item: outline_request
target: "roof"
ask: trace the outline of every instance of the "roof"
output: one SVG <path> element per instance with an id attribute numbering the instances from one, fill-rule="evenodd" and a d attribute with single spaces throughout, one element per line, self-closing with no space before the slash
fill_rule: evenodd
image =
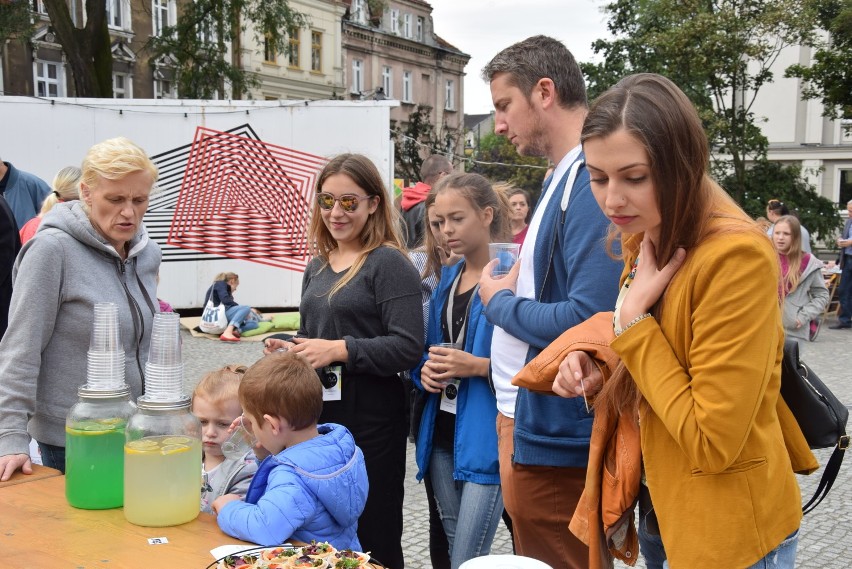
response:
<path id="1" fill-rule="evenodd" d="M 475 127 L 475 126 L 492 118 L 492 113 L 486 114 L 464 114 L 464 129 L 471 129 Z"/>
<path id="2" fill-rule="evenodd" d="M 435 33 L 432 33 L 435 39 L 438 46 L 449 51 L 453 51 L 466 56 L 470 60 L 470 55 L 465 53 L 442 38 Z"/>

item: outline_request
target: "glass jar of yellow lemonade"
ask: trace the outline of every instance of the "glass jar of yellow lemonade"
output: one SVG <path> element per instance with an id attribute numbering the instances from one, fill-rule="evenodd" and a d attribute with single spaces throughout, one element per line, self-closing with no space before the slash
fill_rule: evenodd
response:
<path id="1" fill-rule="evenodd" d="M 93 390 L 82 387 L 78 390 L 79 400 L 71 409 L 66 419 L 66 497 L 70 505 L 83 509 L 105 509 L 121 507 L 123 502 L 125 426 L 137 408 L 130 400 L 130 389 L 126 386 L 111 390 Z"/>
<path id="2" fill-rule="evenodd" d="M 137 411 L 127 424 L 124 451 L 124 513 L 127 521 L 141 526 L 158 527 L 178 525 L 195 519 L 200 512 L 201 474 L 201 429 L 199 421 L 190 413 L 190 397 L 183 397 L 173 401 L 154 401 L 143 395 L 137 401 Z"/>

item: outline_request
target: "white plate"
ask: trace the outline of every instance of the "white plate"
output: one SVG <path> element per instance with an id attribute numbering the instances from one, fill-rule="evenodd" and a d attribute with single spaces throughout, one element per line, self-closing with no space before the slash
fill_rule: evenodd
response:
<path id="1" fill-rule="evenodd" d="M 490 555 L 476 558 L 467 561 L 461 565 L 459 569 L 552 569 L 550 566 L 538 560 L 522 556 L 508 555 Z"/>

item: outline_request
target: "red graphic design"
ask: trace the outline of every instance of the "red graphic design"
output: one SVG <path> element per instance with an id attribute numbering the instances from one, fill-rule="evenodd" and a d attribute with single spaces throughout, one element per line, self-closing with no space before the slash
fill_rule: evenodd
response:
<path id="1" fill-rule="evenodd" d="M 306 233 L 314 191 L 315 177 L 327 160 L 322 157 L 298 151 L 237 134 L 198 127 L 190 150 L 167 238 L 168 245 L 215 255 L 301 271 L 305 270 L 309 257 Z"/>

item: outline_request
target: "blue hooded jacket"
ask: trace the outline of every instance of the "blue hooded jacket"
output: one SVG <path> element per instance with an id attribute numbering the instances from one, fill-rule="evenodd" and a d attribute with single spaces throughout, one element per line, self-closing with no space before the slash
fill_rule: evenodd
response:
<path id="1" fill-rule="evenodd" d="M 357 522 L 365 506 L 368 490 L 368 480 L 363 454 L 349 431 L 341 425 L 331 423 L 318 425 L 319 436 L 284 450 L 263 460 L 249 487 L 244 501 L 229 502 L 219 512 L 218 523 L 222 531 L 237 538 L 265 546 L 279 545 L 288 539 L 303 541 L 327 541 L 338 549 L 361 549 L 357 536 Z"/>
<path id="2" fill-rule="evenodd" d="M 500 484 L 497 438 L 495 426 L 497 412 L 495 396 L 486 377 L 469 377 L 462 379 L 459 386 L 454 445 L 454 479 L 482 484 Z M 478 357 L 490 357 L 493 327 L 483 315 L 483 305 L 477 292 L 471 299 L 464 343 L 464 350 Z M 446 307 L 453 282 L 464 267 L 464 262 L 443 269 L 440 282 L 433 293 L 430 304 L 427 346 L 443 342 L 441 319 Z M 435 420 L 439 410 L 441 398 L 440 394 L 427 393 L 428 398 L 423 414 L 417 442 L 416 457 L 419 470 L 417 477 L 420 481 L 427 473 L 432 452 Z M 428 350 L 411 377 L 421 390 L 420 371 L 428 358 Z"/>
<path id="3" fill-rule="evenodd" d="M 498 291 L 487 305 L 486 315 L 488 320 L 511 335 L 529 344 L 527 363 L 566 330 L 584 321 L 596 313 L 613 309 L 619 290 L 619 280 L 623 263 L 610 257 L 606 251 L 605 240 L 609 222 L 599 208 L 591 191 L 588 170 L 580 163 L 566 210 L 562 210 L 561 203 L 569 173 L 560 180 L 542 218 L 533 253 L 535 299 L 517 297 L 509 290 Z M 529 465 L 587 468 L 593 414 L 586 412 L 582 396 L 568 399 L 537 393 L 521 388 L 518 392 L 515 410 L 513 463 Z M 576 160 L 584 161 L 582 152 Z"/>

